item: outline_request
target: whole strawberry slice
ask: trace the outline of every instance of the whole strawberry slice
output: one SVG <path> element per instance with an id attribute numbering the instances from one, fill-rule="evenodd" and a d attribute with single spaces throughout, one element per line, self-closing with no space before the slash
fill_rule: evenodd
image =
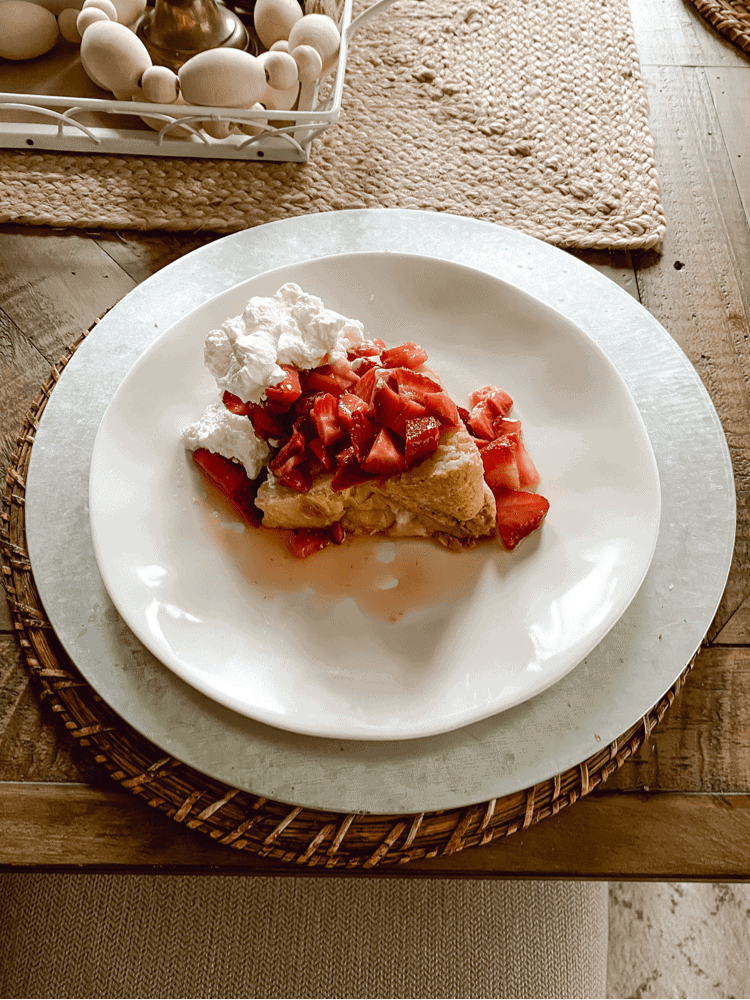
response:
<path id="1" fill-rule="evenodd" d="M 492 489 L 496 503 L 496 517 L 498 532 L 506 549 L 513 550 L 521 540 L 537 529 L 542 523 L 550 507 L 549 501 L 541 495 L 505 487 L 496 487 Z"/>
<path id="2" fill-rule="evenodd" d="M 192 455 L 194 461 L 210 481 L 232 504 L 243 517 L 256 527 L 260 526 L 262 515 L 254 502 L 262 476 L 253 481 L 249 479 L 243 467 L 219 454 L 211 452 L 207 449 L 199 448 Z"/>

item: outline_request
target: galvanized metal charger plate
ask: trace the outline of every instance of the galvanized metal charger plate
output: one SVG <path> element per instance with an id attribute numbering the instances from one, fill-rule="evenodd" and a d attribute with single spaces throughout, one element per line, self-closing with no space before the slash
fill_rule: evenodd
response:
<path id="1" fill-rule="evenodd" d="M 17 527 L 10 541 L 17 547 L 15 579 L 24 574 L 21 510 L 34 579 L 42 604 L 35 610 L 35 591 L 15 592 L 15 612 L 25 623 L 28 660 L 73 732 L 86 740 L 117 780 L 175 818 L 233 846 L 304 863 L 356 866 L 421 858 L 479 844 L 537 822 L 590 791 L 629 757 L 669 707 L 718 607 L 729 570 L 736 530 L 734 484 L 726 441 L 713 405 L 691 364 L 666 331 L 628 294 L 590 266 L 533 238 L 486 223 L 444 214 L 396 210 L 360 210 L 292 218 L 226 237 L 177 261 L 143 283 L 107 314 L 49 382 L 20 442 L 17 480 L 8 488 L 26 504 L 5 500 Z M 132 365 L 155 337 L 208 298 L 264 270 L 335 253 L 376 250 L 424 254 L 474 267 L 502 278 L 561 311 L 594 337 L 614 361 L 636 400 L 651 438 L 662 483 L 662 519 L 656 553 L 647 577 L 628 610 L 599 646 L 570 674 L 546 692 L 494 718 L 433 738 L 377 743 L 316 739 L 288 733 L 237 716 L 189 688 L 143 648 L 115 612 L 100 579 L 92 551 L 87 508 L 89 458 L 98 423 L 112 395 Z M 36 656 L 47 619 L 77 671 L 50 652 L 47 665 Z"/>

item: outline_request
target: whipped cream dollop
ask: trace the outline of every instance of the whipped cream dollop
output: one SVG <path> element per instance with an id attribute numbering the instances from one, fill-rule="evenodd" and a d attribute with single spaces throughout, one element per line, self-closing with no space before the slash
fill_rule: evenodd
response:
<path id="1" fill-rule="evenodd" d="M 285 374 L 280 364 L 291 365 L 299 369 L 309 369 L 319 366 L 327 354 L 330 364 L 345 359 L 348 352 L 363 343 L 365 338 L 362 324 L 325 307 L 321 299 L 303 291 L 296 283 L 285 283 L 272 297 L 255 296 L 251 298 L 241 315 L 226 320 L 219 329 L 210 332 L 205 340 L 204 357 L 206 366 L 216 380 L 219 390 L 229 392 L 246 402 L 260 402 L 267 388 L 283 381 Z"/>
<path id="2" fill-rule="evenodd" d="M 251 422 L 247 417 L 230 412 L 222 402 L 214 402 L 208 406 L 198 421 L 186 427 L 182 432 L 182 442 L 187 450 L 194 451 L 202 448 L 238 462 L 243 465 L 250 479 L 256 479 L 267 460 L 271 450 L 266 442 L 255 434 Z"/>

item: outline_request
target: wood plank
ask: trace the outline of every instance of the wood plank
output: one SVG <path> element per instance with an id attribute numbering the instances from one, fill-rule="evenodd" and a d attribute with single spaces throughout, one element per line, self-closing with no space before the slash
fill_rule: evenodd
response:
<path id="1" fill-rule="evenodd" d="M 22 784 L 0 785 L 0 870 L 95 870 L 155 872 L 186 872 L 361 877 L 527 877 L 683 880 L 694 879 L 730 880 L 750 878 L 750 796 L 646 795 L 596 792 L 523 832 L 445 857 L 380 867 L 368 872 L 355 869 L 332 870 L 280 864 L 217 844 L 205 835 L 187 829 L 125 793 L 100 791 L 82 786 Z"/>
<path id="2" fill-rule="evenodd" d="M 713 640 L 715 644 L 730 645 L 750 645 L 750 599 L 746 599 Z"/>
<path id="3" fill-rule="evenodd" d="M 165 266 L 187 254 L 220 238 L 218 234 L 206 233 L 147 233 L 135 231 L 100 231 L 91 235 L 100 248 L 112 258 L 135 282 L 140 283 Z"/>
<path id="4" fill-rule="evenodd" d="M 724 647 L 712 646 L 702 650 L 681 692 L 645 745 L 610 778 L 606 786 L 608 790 L 647 790 L 663 792 L 701 792 L 744 793 L 750 790 L 750 700 L 746 697 L 750 686 L 750 649 L 746 647 Z"/>
<path id="5" fill-rule="evenodd" d="M 0 300 L 4 313 L 20 332 L 35 346 L 51 365 L 56 362 L 65 348 L 135 286 L 135 282 L 84 232 L 6 226 L 0 232 Z"/>
<path id="6" fill-rule="evenodd" d="M 645 75 L 654 132 L 658 136 L 657 157 L 668 224 L 662 255 L 644 254 L 635 257 L 641 301 L 678 342 L 696 368 L 714 402 L 730 445 L 739 501 L 737 543 L 732 570 L 711 636 L 715 635 L 750 594 L 750 510 L 744 500 L 750 493 L 750 401 L 746 387 L 750 382 L 750 231 L 704 70 L 649 66 Z"/>
<path id="7" fill-rule="evenodd" d="M 721 36 L 697 11 L 689 2 L 676 2 L 672 0 L 629 0 L 635 38 L 641 64 L 684 66 L 736 66 L 747 65 L 747 59 L 742 51 Z"/>
<path id="8" fill-rule="evenodd" d="M 750 88 L 750 59 L 743 68 L 731 67 L 712 69 L 705 74 L 713 98 L 732 169 L 746 216 L 750 219 L 750 150 L 748 142 L 750 138 L 750 104 L 747 99 Z"/>

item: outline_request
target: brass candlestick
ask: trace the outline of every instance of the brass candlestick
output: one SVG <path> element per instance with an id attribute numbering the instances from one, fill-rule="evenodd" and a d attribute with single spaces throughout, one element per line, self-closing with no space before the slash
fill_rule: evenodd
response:
<path id="1" fill-rule="evenodd" d="M 252 37 L 238 16 L 224 5 L 214 0 L 156 0 L 154 7 L 147 10 L 136 27 L 136 34 L 143 41 L 155 65 L 167 66 L 175 72 L 191 57 L 204 50 L 221 47 L 253 50 L 255 46 Z"/>

